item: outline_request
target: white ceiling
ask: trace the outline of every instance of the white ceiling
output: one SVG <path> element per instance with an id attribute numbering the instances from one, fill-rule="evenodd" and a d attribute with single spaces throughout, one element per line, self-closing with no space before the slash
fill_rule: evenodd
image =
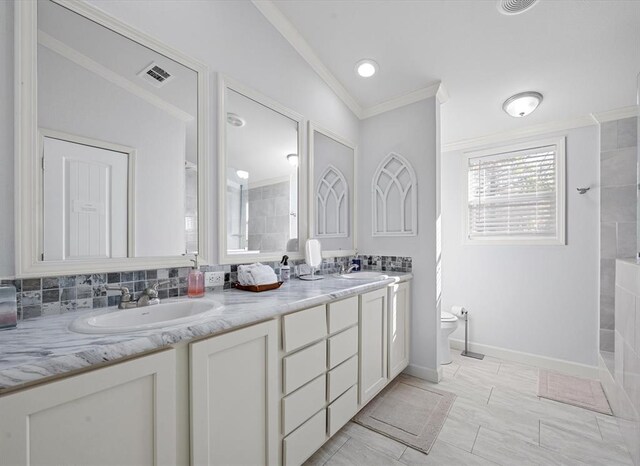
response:
<path id="1" fill-rule="evenodd" d="M 294 26 L 324 64 L 363 109 L 442 81 L 450 97 L 442 109 L 442 142 L 448 143 L 555 121 L 574 119 L 593 113 L 634 105 L 636 97 L 636 76 L 640 71 L 640 0 L 541 0 L 530 10 L 518 16 L 505 16 L 496 11 L 496 0 L 458 0 L 398 1 L 274 0 L 274 4 Z M 511 95 L 526 90 L 537 90 L 545 96 L 544 101 L 537 111 L 522 120 L 509 117 L 501 109 L 502 102 Z M 374 58 L 380 66 L 378 74 L 368 79 L 359 78 L 354 71 L 355 62 L 363 58 Z"/>
<path id="2" fill-rule="evenodd" d="M 295 169 L 289 164 L 286 155 L 298 152 L 298 123 L 283 115 L 241 94 L 231 90 L 227 90 L 226 97 L 226 110 L 239 116 L 247 122 L 241 128 L 226 124 L 227 150 L 227 167 L 247 171 L 249 175 L 249 185 L 269 180 L 278 181 L 288 177 Z"/>

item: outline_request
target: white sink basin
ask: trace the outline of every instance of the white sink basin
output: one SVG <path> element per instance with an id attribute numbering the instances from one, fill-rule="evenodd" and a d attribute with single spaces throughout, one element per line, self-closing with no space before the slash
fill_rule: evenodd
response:
<path id="1" fill-rule="evenodd" d="M 369 280 L 378 279 L 382 280 L 387 278 L 387 275 L 379 272 L 367 271 L 361 272 L 354 272 L 347 274 L 339 274 L 338 277 L 341 278 L 353 280 Z"/>
<path id="2" fill-rule="evenodd" d="M 82 316 L 72 322 L 68 328 L 74 332 L 95 334 L 96 333 L 120 333 L 145 330 L 170 326 L 187 323 L 213 315 L 222 306 L 215 301 L 205 300 L 189 300 L 185 299 L 171 302 L 167 302 L 149 306 L 120 310 L 105 309 Z"/>

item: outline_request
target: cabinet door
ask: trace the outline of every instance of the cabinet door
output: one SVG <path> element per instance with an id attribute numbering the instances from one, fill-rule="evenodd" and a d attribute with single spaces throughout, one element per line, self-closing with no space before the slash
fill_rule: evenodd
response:
<path id="1" fill-rule="evenodd" d="M 409 363 L 409 324 L 411 304 L 411 290 L 409 282 L 404 282 L 397 284 L 389 285 L 389 319 L 388 336 L 389 358 L 389 378 L 392 379 L 398 375 Z"/>
<path id="2" fill-rule="evenodd" d="M 278 452 L 278 409 L 277 362 L 277 321 L 269 321 L 202 341 L 190 344 L 191 362 L 191 411 L 192 463 L 196 465 L 276 465 Z"/>
<path id="3" fill-rule="evenodd" d="M 0 397 L 0 465 L 156 465 L 171 465 L 176 463 L 175 351 L 169 350 L 139 358 Z"/>
<path id="4" fill-rule="evenodd" d="M 383 288 L 360 296 L 360 345 L 359 349 L 360 363 L 359 377 L 360 397 L 360 406 L 367 402 L 385 386 L 388 380 L 387 347 L 387 289 Z"/>

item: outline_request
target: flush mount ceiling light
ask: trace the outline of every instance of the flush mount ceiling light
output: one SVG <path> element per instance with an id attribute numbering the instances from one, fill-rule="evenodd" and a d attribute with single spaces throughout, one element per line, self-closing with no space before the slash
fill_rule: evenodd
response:
<path id="1" fill-rule="evenodd" d="M 245 180 L 249 178 L 249 174 L 247 171 L 241 170 L 237 170 L 236 173 L 237 177 L 241 179 L 245 179 Z"/>
<path id="2" fill-rule="evenodd" d="M 296 167 L 298 166 L 299 158 L 298 154 L 289 154 L 286 156 L 287 160 L 291 166 Z"/>
<path id="3" fill-rule="evenodd" d="M 238 127 L 242 127 L 246 124 L 245 120 L 235 113 L 229 112 L 227 114 L 227 121 L 231 126 Z"/>
<path id="4" fill-rule="evenodd" d="M 511 116 L 517 118 L 526 116 L 533 112 L 543 100 L 542 94 L 532 91 L 527 92 L 523 92 L 510 97 L 503 104 L 503 110 Z"/>
<path id="5" fill-rule="evenodd" d="M 537 2 L 537 0 L 498 0 L 497 4 L 497 8 L 499 12 L 505 15 L 515 15 L 520 14 L 532 8 Z"/>
<path id="6" fill-rule="evenodd" d="M 362 77 L 367 78 L 372 76 L 378 71 L 378 66 L 376 62 L 370 59 L 363 59 L 356 63 L 356 67 L 355 68 L 358 75 Z"/>

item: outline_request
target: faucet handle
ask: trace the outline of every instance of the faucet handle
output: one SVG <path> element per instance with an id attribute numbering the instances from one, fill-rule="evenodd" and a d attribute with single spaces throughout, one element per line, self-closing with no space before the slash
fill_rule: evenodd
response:
<path id="1" fill-rule="evenodd" d="M 148 295 L 150 299 L 154 299 L 158 297 L 158 287 L 162 285 L 168 284 L 171 282 L 168 280 L 164 280 L 166 281 L 161 281 L 156 283 L 149 287 L 148 287 L 144 290 L 144 294 Z"/>
<path id="2" fill-rule="evenodd" d="M 161 286 L 165 285 L 170 284 L 170 280 L 164 280 L 156 283 L 152 286 L 152 289 L 157 292 L 158 288 Z"/>
<path id="3" fill-rule="evenodd" d="M 121 293 L 121 301 L 130 301 L 131 296 L 130 293 L 129 289 L 127 287 L 104 285 L 103 288 L 106 292 L 107 290 L 114 291 L 120 291 Z"/>

